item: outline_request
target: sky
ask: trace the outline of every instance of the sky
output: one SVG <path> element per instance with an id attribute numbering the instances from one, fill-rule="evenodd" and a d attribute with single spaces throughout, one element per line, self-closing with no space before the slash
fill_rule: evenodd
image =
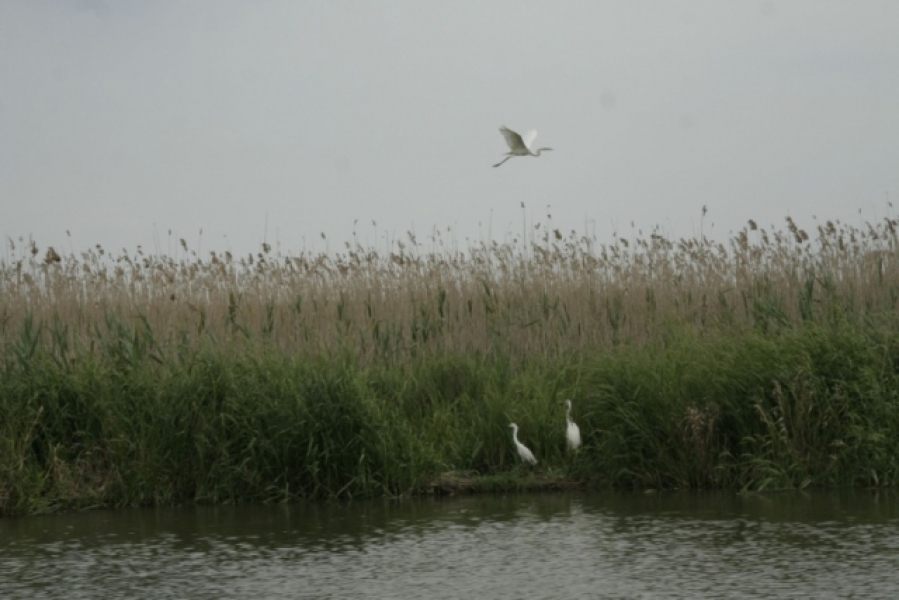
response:
<path id="1" fill-rule="evenodd" d="M 723 239 L 752 220 L 781 227 L 787 215 L 809 230 L 826 218 L 854 224 L 884 218 L 899 195 L 899 1 L 681 1 L 263 0 L 255 2 L 220 0 L 3 0 L 0 4 L 0 231 L 10 258 L 9 240 L 34 239 L 38 247 L 76 253 L 98 244 L 110 251 L 137 249 L 174 255 L 180 237 L 195 251 L 257 252 L 265 241 L 281 252 L 341 251 L 347 241 L 378 249 L 413 232 L 422 244 L 437 231 L 448 245 L 531 236 L 537 224 L 609 241 L 614 236 L 646 235 L 655 227 L 672 238 L 702 234 Z M 538 158 L 517 157 L 494 169 L 508 148 L 498 130 L 502 124 L 518 131 L 539 130 L 536 145 L 554 148 Z"/>

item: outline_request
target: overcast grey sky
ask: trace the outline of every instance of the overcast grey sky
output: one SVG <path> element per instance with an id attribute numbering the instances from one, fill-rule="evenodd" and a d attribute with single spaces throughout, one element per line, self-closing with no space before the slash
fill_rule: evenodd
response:
<path id="1" fill-rule="evenodd" d="M 195 248 L 202 228 L 202 250 L 256 251 L 265 237 L 283 251 L 326 248 L 318 233 L 327 233 L 331 251 L 354 238 L 370 246 L 413 229 L 421 238 L 450 226 L 460 245 L 491 235 L 499 241 L 522 231 L 522 201 L 529 222 L 545 221 L 548 205 L 556 228 L 594 231 L 602 242 L 615 231 L 629 236 L 632 221 L 646 233 L 656 224 L 675 237 L 697 233 L 703 204 L 709 209 L 704 231 L 722 237 L 751 219 L 780 224 L 787 215 L 812 228 L 812 215 L 851 222 L 882 217 L 899 195 L 899 2 L 894 0 L 757 2 L 683 1 L 255 1 L 3 0 L 0 4 L 0 233 L 15 238 L 32 235 L 40 246 L 79 251 L 98 243 L 110 250 L 168 249 L 168 230 Z M 514 158 L 498 169 L 490 168 L 507 150 L 498 126 L 539 130 L 537 145 L 555 148 L 539 158 Z"/>

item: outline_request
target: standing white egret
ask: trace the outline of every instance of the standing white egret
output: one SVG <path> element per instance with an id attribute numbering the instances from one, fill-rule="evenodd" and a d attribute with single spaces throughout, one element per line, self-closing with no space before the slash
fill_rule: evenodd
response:
<path id="1" fill-rule="evenodd" d="M 567 427 L 566 434 L 568 447 L 572 450 L 577 450 L 581 444 L 581 437 L 579 427 L 570 418 L 570 413 L 572 406 L 571 400 L 565 400 L 566 410 L 566 415 Z"/>
<path id="2" fill-rule="evenodd" d="M 492 167 L 499 167 L 512 157 L 519 156 L 531 156 L 538 157 L 544 151 L 551 151 L 552 148 L 545 147 L 532 151 L 531 146 L 538 133 L 532 130 L 523 137 L 517 133 L 504 126 L 499 130 L 504 137 L 510 149 L 507 157 Z"/>
<path id="3" fill-rule="evenodd" d="M 519 455 L 522 461 L 532 465 L 537 465 L 537 460 L 531 451 L 524 445 L 519 442 L 517 436 L 518 426 L 514 423 L 510 423 L 509 425 L 513 430 L 513 440 L 516 446 Z"/>

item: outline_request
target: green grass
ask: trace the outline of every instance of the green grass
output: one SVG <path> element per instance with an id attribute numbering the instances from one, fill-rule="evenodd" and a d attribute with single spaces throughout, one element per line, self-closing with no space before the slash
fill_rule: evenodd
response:
<path id="1" fill-rule="evenodd" d="M 428 249 L 412 235 L 381 252 L 356 246 L 334 255 L 280 255 L 264 244 L 261 252 L 244 258 L 188 251 L 174 257 L 125 252 L 114 258 L 98 247 L 77 256 L 10 241 L 11 260 L 0 261 L 0 514 L 28 514 L 75 508 L 191 503 L 288 502 L 296 499 L 423 494 L 455 472 L 459 490 L 541 489 L 575 481 L 587 485 L 639 488 L 723 488 L 758 490 L 815 486 L 895 486 L 899 469 L 899 249 L 896 218 L 860 227 L 825 221 L 811 236 L 789 219 L 783 231 L 750 223 L 725 244 L 699 239 L 618 238 L 610 244 L 536 225 L 527 243 L 487 244 L 450 250 L 436 231 Z M 565 449 L 563 400 L 571 397 L 585 444 L 574 457 Z M 511 441 L 509 421 L 540 461 L 536 469 L 522 469 Z"/>
<path id="2" fill-rule="evenodd" d="M 571 359 L 452 355 L 388 365 L 363 363 L 346 356 L 318 359 L 263 349 L 239 354 L 217 346 L 155 353 L 135 350 L 136 331 L 121 331 L 121 338 L 63 360 L 37 324 L 20 332 L 17 352 L 8 353 L 0 375 L 0 505 L 5 514 L 39 513 L 71 508 L 193 503 L 283 502 L 314 498 L 423 494 L 441 473 L 460 472 L 483 482 L 469 489 L 525 489 L 527 481 L 575 480 L 598 486 L 763 489 L 820 486 L 894 485 L 899 471 L 899 322 L 886 319 L 860 326 L 843 323 L 699 333 L 687 328 L 667 332 L 664 342 L 647 346 L 625 345 Z M 565 449 L 563 400 L 571 397 L 585 443 L 575 457 Z M 534 451 L 541 463 L 533 470 L 520 466 L 507 425 L 512 420 L 520 425 L 520 439 Z"/>

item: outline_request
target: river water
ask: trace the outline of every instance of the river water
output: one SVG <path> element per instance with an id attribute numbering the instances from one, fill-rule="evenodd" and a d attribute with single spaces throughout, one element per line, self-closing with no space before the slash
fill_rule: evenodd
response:
<path id="1" fill-rule="evenodd" d="M 259 507 L 202 507 L 91 512 L 0 520 L 0 598 L 541 598 L 899 598 L 899 492 L 853 491 L 746 495 L 727 493 L 625 493 L 517 494 Z"/>

